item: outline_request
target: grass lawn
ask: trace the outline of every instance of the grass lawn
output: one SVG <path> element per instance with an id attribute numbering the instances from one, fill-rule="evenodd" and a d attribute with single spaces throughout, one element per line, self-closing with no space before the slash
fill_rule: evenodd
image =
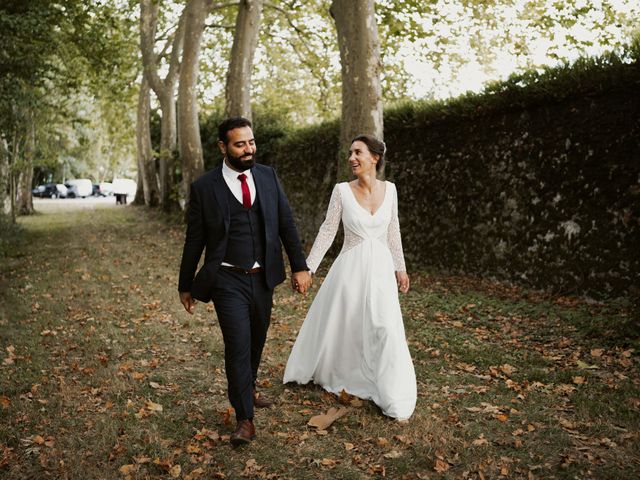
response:
<path id="1" fill-rule="evenodd" d="M 405 325 L 418 379 L 418 407 L 408 426 L 384 417 L 375 405 L 343 395 L 340 399 L 316 386 L 282 385 L 281 379 L 289 351 L 329 261 L 325 261 L 310 295 L 294 295 L 285 283 L 277 288 L 271 328 L 262 363 L 260 390 L 277 399 L 277 406 L 256 412 L 257 441 L 234 451 L 227 441 L 235 423 L 227 401 L 221 336 L 212 306 L 198 304 L 195 316 L 186 315 L 179 302 L 176 287 L 184 230 L 141 208 L 104 206 L 95 209 L 55 210 L 20 219 L 24 238 L 0 264 L 0 477 L 4 479 L 115 479 L 178 478 L 353 479 L 386 477 L 395 479 L 596 478 L 635 479 L 640 476 L 640 377 L 638 373 L 638 317 L 627 300 L 600 302 L 549 295 L 471 278 L 412 273 L 412 290 L 401 298 Z M 323 432 L 309 426 L 309 419 L 342 403 L 349 410 Z"/>

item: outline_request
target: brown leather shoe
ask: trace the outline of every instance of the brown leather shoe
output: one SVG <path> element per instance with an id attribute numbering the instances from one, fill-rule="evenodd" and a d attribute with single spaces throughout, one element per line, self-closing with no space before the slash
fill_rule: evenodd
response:
<path id="1" fill-rule="evenodd" d="M 254 403 L 254 407 L 259 408 L 266 408 L 271 407 L 274 403 L 274 401 L 260 393 L 259 393 L 254 390 L 253 396 Z"/>
<path id="2" fill-rule="evenodd" d="M 230 437 L 230 443 L 235 447 L 249 443 L 255 438 L 255 428 L 253 422 L 250 420 L 239 420 L 237 423 L 236 429 Z"/>

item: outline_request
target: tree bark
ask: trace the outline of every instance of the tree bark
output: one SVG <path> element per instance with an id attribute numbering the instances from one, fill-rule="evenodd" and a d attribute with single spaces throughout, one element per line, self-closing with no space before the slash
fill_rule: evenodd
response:
<path id="1" fill-rule="evenodd" d="M 139 192 L 143 193 L 141 198 L 136 194 L 136 202 L 141 200 L 146 206 L 153 207 L 159 205 L 159 192 L 155 169 L 155 161 L 152 149 L 150 127 L 150 85 L 145 75 L 142 80 L 139 93 L 137 112 L 137 127 L 136 131 L 139 187 Z"/>
<path id="2" fill-rule="evenodd" d="M 242 116 L 251 120 L 252 116 L 251 103 L 251 81 L 254 53 L 257 45 L 262 14 L 263 0 L 241 0 L 236 20 L 236 25 L 230 59 L 225 93 L 226 97 L 225 116 Z"/>
<path id="3" fill-rule="evenodd" d="M 10 172 L 10 152 L 5 138 L 0 137 L 0 215 L 4 214 L 8 216 L 11 212 L 11 203 L 10 194 L 11 188 L 9 183 L 11 179 Z"/>
<path id="4" fill-rule="evenodd" d="M 32 192 L 33 174 L 33 163 L 35 152 L 35 121 L 33 111 L 27 114 L 26 134 L 23 157 L 20 167 L 19 172 L 16 205 L 18 215 L 29 215 L 34 213 Z"/>
<path id="5" fill-rule="evenodd" d="M 175 165 L 174 161 L 177 141 L 175 93 L 180 66 L 180 57 L 183 48 L 185 7 L 172 41 L 169 70 L 163 81 L 158 74 L 158 58 L 154 50 L 159 2 L 151 0 L 140 0 L 141 12 L 140 16 L 141 50 L 145 75 L 150 86 L 157 96 L 162 114 L 161 123 L 161 141 L 159 159 L 159 176 L 160 204 L 165 211 L 171 210 L 171 190 L 175 182 L 174 175 Z"/>
<path id="6" fill-rule="evenodd" d="M 199 70 L 199 57 L 205 22 L 212 5 L 212 0 L 189 0 L 185 9 L 186 16 L 185 21 L 184 52 L 180 70 L 180 77 L 178 91 L 178 107 L 180 140 L 179 145 L 182 164 L 182 182 L 180 196 L 180 204 L 183 209 L 188 205 L 191 182 L 203 173 L 204 167 L 198 112 L 196 87 Z"/>
<path id="7" fill-rule="evenodd" d="M 349 178 L 349 171 L 346 159 L 351 139 L 359 133 L 371 134 L 383 140 L 383 109 L 380 78 L 381 67 L 379 39 L 374 7 L 374 0 L 333 0 L 330 8 L 330 12 L 336 24 L 341 61 L 342 95 L 342 111 L 340 141 L 340 152 L 338 162 L 338 182 Z"/>

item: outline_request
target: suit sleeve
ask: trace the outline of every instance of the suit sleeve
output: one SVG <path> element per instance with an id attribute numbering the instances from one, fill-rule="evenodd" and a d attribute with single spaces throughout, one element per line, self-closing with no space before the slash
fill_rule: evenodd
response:
<path id="1" fill-rule="evenodd" d="M 292 272 L 296 272 L 308 270 L 298 232 L 294 222 L 292 211 L 279 179 L 273 169 L 278 195 L 278 205 L 279 235 L 288 257 L 291 266 Z"/>
<path id="2" fill-rule="evenodd" d="M 180 269 L 178 289 L 181 292 L 185 292 L 190 291 L 201 255 L 206 243 L 206 238 L 204 225 L 202 215 L 202 208 L 201 199 L 197 189 L 192 186 L 191 187 L 190 199 L 187 216 L 187 227 Z"/>

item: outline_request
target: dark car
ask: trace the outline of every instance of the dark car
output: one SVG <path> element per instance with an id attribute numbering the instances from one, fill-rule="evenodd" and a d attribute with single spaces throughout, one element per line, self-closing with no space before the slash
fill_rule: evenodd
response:
<path id="1" fill-rule="evenodd" d="M 65 186 L 61 184 L 51 183 L 46 184 L 38 186 L 32 190 L 32 194 L 34 197 L 47 198 L 65 198 L 67 195 L 67 190 Z"/>

